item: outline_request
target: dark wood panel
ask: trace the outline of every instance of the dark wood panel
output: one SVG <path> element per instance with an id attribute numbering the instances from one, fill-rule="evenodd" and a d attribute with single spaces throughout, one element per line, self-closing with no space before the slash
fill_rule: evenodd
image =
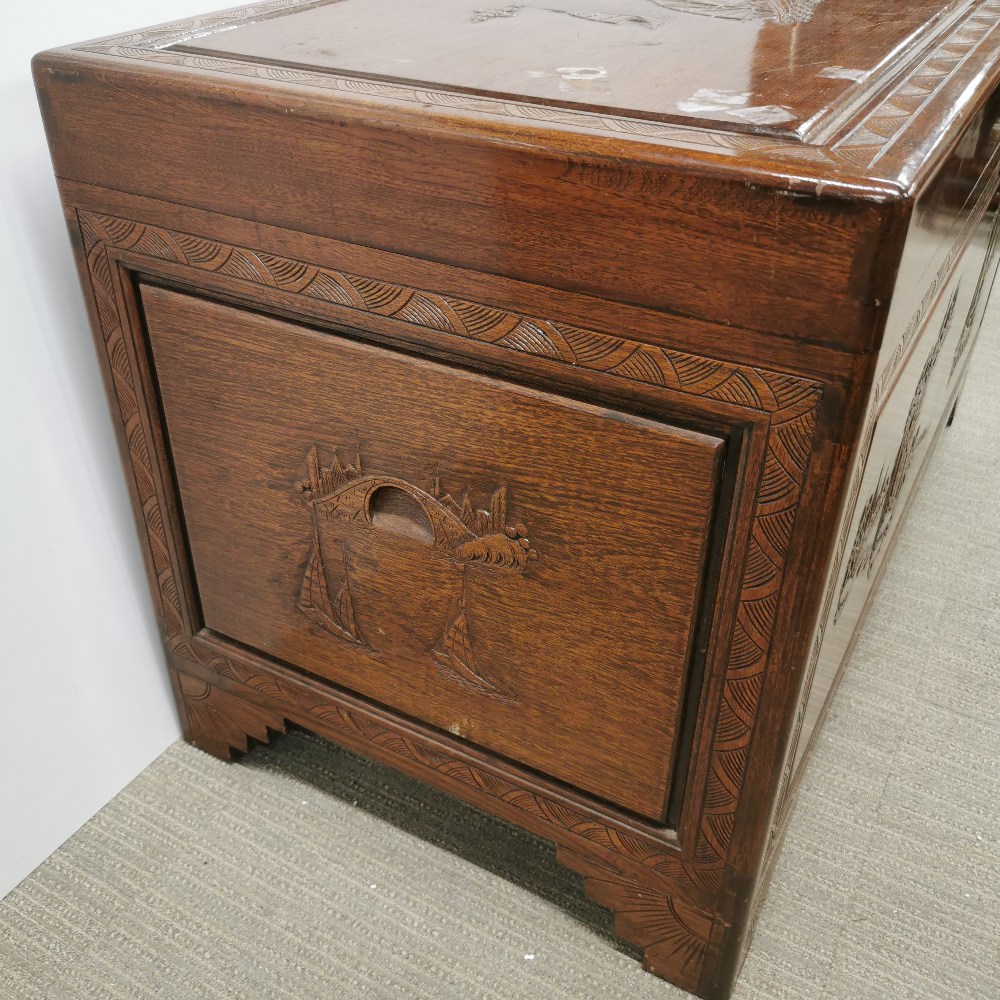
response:
<path id="1" fill-rule="evenodd" d="M 574 832 L 591 839 L 590 856 L 610 865 L 603 877 L 634 888 L 600 897 L 622 913 L 622 933 L 644 944 L 649 967 L 706 995 L 722 995 L 730 983 L 733 939 L 737 940 L 760 842 L 757 836 L 773 795 L 773 760 L 788 738 L 787 701 L 795 686 L 804 635 L 798 616 L 809 616 L 821 582 L 815 570 L 823 558 L 839 487 L 831 436 L 851 438 L 855 408 L 808 378 L 680 352 L 609 335 L 605 303 L 538 290 L 554 306 L 532 321 L 546 339 L 536 341 L 501 335 L 488 357 L 500 368 L 542 371 L 551 384 L 617 395 L 628 407 L 657 408 L 730 427 L 744 440 L 732 478 L 736 495 L 726 528 L 733 554 L 719 568 L 718 592 L 727 598 L 697 642 L 707 655 L 701 696 L 691 701 L 693 753 L 676 833 L 666 828 L 640 837 L 634 821 L 623 823 L 620 811 L 591 802 L 605 819 L 596 824 L 563 807 L 533 800 L 513 767 L 467 744 L 475 758 L 506 768 L 507 780 L 498 783 L 477 768 L 467 772 L 493 807 L 506 810 L 508 799 L 538 811 L 559 843 L 558 824 L 572 824 Z M 184 607 L 196 603 L 190 573 L 176 557 L 178 534 L 169 516 L 179 500 L 157 471 L 161 451 L 155 415 L 147 414 L 148 389 L 142 361 L 143 332 L 124 265 L 156 271 L 172 261 L 168 277 L 196 286 L 217 274 L 241 278 L 257 305 L 300 313 L 324 270 L 301 260 L 323 242 L 283 235 L 286 258 L 256 240 L 243 249 L 212 238 L 238 228 L 234 220 L 199 214 L 207 238 L 97 213 L 121 204 L 116 197 L 91 191 L 90 212 L 71 213 L 88 279 L 124 440 L 168 648 L 174 656 L 220 675 L 255 665 L 248 681 L 262 697 L 277 698 L 282 688 L 271 680 L 267 662 L 230 643 L 220 646 L 193 635 Z M 434 311 L 400 314 L 396 302 L 376 303 L 383 295 L 399 296 L 399 285 L 375 281 L 360 286 L 347 282 L 366 301 L 364 326 L 391 340 L 411 329 L 429 330 Z M 217 726 L 218 741 L 230 740 L 241 724 L 260 732 L 254 713 L 222 710 L 217 699 L 207 694 L 194 736 Z M 471 351 L 479 335 L 522 329 L 527 317 L 492 306 L 481 334 L 465 329 L 447 352 L 457 358 Z M 404 719 L 398 718 L 377 740 L 423 760 L 423 751 L 409 743 Z M 433 773 L 467 773 L 453 757 L 433 756 Z M 557 320 L 556 302 L 566 304 L 585 326 L 568 328 Z M 634 908 L 629 892 L 643 900 L 660 881 L 655 906 Z M 708 899 L 716 899 L 715 916 L 686 921 Z M 396 315 L 392 326 L 373 323 L 383 309 Z M 657 329 L 657 319 L 639 320 L 626 329 Z M 402 262 L 408 274 L 426 273 L 420 262 Z M 262 229 L 259 241 L 279 235 Z M 295 293 L 280 299 L 278 286 Z M 567 384 L 560 373 L 579 375 Z"/>
<path id="2" fill-rule="evenodd" d="M 720 440 L 523 389 L 149 286 L 143 297 L 205 621 L 209 628 L 651 817 L 663 815 L 723 447 Z"/>
<path id="3" fill-rule="evenodd" d="M 782 827 L 797 734 L 830 681 L 809 655 L 818 622 L 839 613 L 830 642 L 857 629 L 942 420 L 960 389 L 992 275 L 995 229 L 1000 0 L 924 1 L 886 15 L 854 0 L 668 0 L 639 7 L 589 0 L 570 13 L 521 5 L 472 11 L 464 0 L 432 0 L 382 37 L 371 36 L 360 1 L 268 0 L 250 7 L 43 54 L 35 63 L 39 95 L 103 360 L 187 735 L 223 758 L 292 721 L 354 746 L 548 836 L 656 973 L 706 997 L 728 996 Z M 458 33 L 471 41 L 436 57 L 422 24 L 471 14 Z M 600 37 L 621 39 L 641 55 L 589 66 Z M 684 45 L 651 81 L 642 56 Z M 369 39 L 345 55 L 335 47 L 349 21 Z M 155 360 L 137 295 L 146 287 Z M 530 45 L 495 45 L 536 26 Z M 413 58 L 397 76 L 386 65 L 393 58 Z"/>
<path id="4" fill-rule="evenodd" d="M 804 702 L 795 762 L 802 762 L 826 702 L 850 654 L 923 465 L 929 455 L 936 430 L 949 415 L 980 326 L 997 265 L 998 191 L 1000 184 L 1000 95 L 995 95 L 970 125 L 966 137 L 916 206 L 903 258 L 886 337 L 878 362 L 847 503 L 838 534 L 838 545 L 811 659 L 811 688 Z"/>

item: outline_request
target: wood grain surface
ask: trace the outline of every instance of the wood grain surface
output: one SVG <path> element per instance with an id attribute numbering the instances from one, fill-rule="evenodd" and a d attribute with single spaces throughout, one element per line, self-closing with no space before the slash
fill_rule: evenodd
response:
<path id="1" fill-rule="evenodd" d="M 306 5 L 289 15 L 251 21 L 224 33 L 191 38 L 171 46 L 171 50 L 371 80 L 393 80 L 419 87 L 536 103 L 544 107 L 566 106 L 625 116 L 800 138 L 865 100 L 890 67 L 896 74 L 971 5 L 928 0 L 899 6 L 892 17 L 847 0 L 585 0 L 569 9 L 546 3 L 481 4 L 470 0 L 432 0 L 417 7 L 404 3 L 372 4 L 361 0 Z"/>

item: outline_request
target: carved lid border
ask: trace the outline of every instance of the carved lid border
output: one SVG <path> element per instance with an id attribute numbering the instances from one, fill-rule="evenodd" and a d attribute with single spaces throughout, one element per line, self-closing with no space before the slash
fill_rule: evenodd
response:
<path id="1" fill-rule="evenodd" d="M 692 861 L 611 828 L 591 822 L 584 834 L 660 874 L 703 891 L 718 892 L 721 888 L 777 615 L 787 552 L 807 473 L 822 390 L 821 384 L 795 376 L 685 353 L 506 310 L 493 305 L 433 293 L 117 217 L 81 211 L 78 215 L 83 245 L 149 543 L 167 635 L 172 646 L 191 649 L 178 583 L 184 576 L 175 560 L 162 513 L 169 506 L 152 464 L 153 446 L 147 439 L 139 401 L 141 378 L 126 340 L 129 320 L 120 313 L 109 250 L 114 249 L 311 297 L 428 328 L 632 380 L 765 413 L 770 421 L 764 471 L 757 495 L 712 748 L 699 836 Z M 559 813 L 553 823 L 569 816 Z"/>
<path id="2" fill-rule="evenodd" d="M 169 50 L 173 46 L 246 24 L 317 6 L 317 0 L 263 0 L 259 3 L 99 40 L 75 48 L 81 51 L 235 75 L 377 99 L 435 107 L 447 111 L 519 120 L 526 125 L 554 126 L 597 132 L 735 158 L 745 154 L 764 156 L 776 162 L 787 161 L 790 169 L 808 162 L 816 166 L 836 164 L 847 172 L 870 171 L 905 134 L 923 107 L 945 87 L 958 70 L 997 27 L 1000 20 L 1000 0 L 983 0 L 944 32 L 892 90 L 830 145 L 654 121 L 641 118 L 465 94 L 454 91 L 321 72 Z"/>

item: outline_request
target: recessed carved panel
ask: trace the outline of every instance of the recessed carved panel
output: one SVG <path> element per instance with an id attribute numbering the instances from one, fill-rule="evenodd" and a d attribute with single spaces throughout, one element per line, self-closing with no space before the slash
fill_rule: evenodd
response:
<path id="1" fill-rule="evenodd" d="M 875 485 L 865 502 L 842 580 L 834 620 L 835 624 L 848 600 L 855 580 L 862 576 L 870 580 L 886 542 L 896 527 L 898 509 L 916 457 L 928 429 L 921 420 L 928 384 L 937 366 L 943 346 L 951 333 L 960 290 L 960 283 L 952 293 L 935 342 L 923 365 L 907 414 L 898 448 L 890 466 L 881 472 Z"/>
<path id="2" fill-rule="evenodd" d="M 252 250 L 111 216 L 80 213 L 81 230 L 99 314 L 129 439 L 136 482 L 150 484 L 144 495 L 150 546 L 161 569 L 158 589 L 172 642 L 183 642 L 185 635 L 176 578 L 157 501 L 152 491 L 154 476 L 132 386 L 135 378 L 124 342 L 125 326 L 118 311 L 108 250 L 119 249 L 148 259 L 179 263 L 197 272 L 219 272 L 248 283 L 267 285 L 466 337 L 683 393 L 769 414 L 770 428 L 762 489 L 757 499 L 749 555 L 708 779 L 708 792 L 696 859 L 688 860 L 653 850 L 645 861 L 663 874 L 709 890 L 720 888 L 782 585 L 785 555 L 805 477 L 821 392 L 819 385 L 804 379 L 631 341 L 614 335 L 515 313 L 495 306 L 367 279 L 278 256 L 263 248 Z"/>

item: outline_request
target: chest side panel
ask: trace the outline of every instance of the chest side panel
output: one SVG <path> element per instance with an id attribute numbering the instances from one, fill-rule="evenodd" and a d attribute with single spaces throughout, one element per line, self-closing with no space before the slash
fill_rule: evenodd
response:
<path id="1" fill-rule="evenodd" d="M 766 799 L 745 787 L 761 740 L 784 741 L 774 727 L 757 725 L 793 635 L 820 508 L 831 471 L 830 435 L 839 402 L 825 410 L 822 381 L 667 346 L 684 328 L 648 313 L 164 204 L 74 185 L 74 222 L 143 530 L 150 575 L 193 738 L 220 754 L 290 720 L 392 764 L 552 838 L 593 883 L 637 877 L 641 896 L 608 896 L 614 909 L 634 911 L 635 935 L 686 983 L 697 985 L 730 918 L 714 907 L 731 905 L 728 879 L 749 849 L 739 812 Z M 644 910 L 645 887 L 653 885 L 667 909 Z M 495 610 L 503 604 L 523 614 L 516 623 Z"/>
<path id="2" fill-rule="evenodd" d="M 794 759 L 801 760 L 831 689 L 850 652 L 915 487 L 938 432 L 955 403 L 997 269 L 998 191 L 1000 180 L 1000 98 L 994 97 L 969 127 L 949 162 L 917 204 L 897 281 L 897 289 L 878 362 L 820 620 L 812 652 L 813 687 L 802 707 L 802 733 Z"/>

